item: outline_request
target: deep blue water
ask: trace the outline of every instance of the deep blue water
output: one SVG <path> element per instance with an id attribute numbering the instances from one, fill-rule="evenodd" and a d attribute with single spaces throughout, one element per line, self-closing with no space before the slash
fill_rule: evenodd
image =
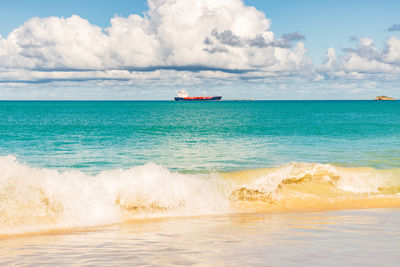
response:
<path id="1" fill-rule="evenodd" d="M 344 166 L 368 166 L 376 168 L 400 168 L 400 101 L 232 101 L 208 102 L 135 101 L 1 101 L 0 105 L 0 156 L 15 155 L 20 161 L 32 166 L 47 167 L 63 170 L 75 167 L 84 171 L 95 172 L 106 169 L 126 168 L 152 162 L 162 165 L 170 169 L 189 172 L 218 170 L 226 171 L 277 166 L 294 161 L 322 163 L 331 163 Z"/>

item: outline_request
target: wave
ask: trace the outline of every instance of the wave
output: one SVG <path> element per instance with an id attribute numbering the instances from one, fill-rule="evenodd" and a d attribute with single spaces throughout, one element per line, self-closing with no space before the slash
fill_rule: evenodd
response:
<path id="1" fill-rule="evenodd" d="M 73 169 L 65 172 L 43 168 L 34 168 L 18 162 L 14 156 L 0 157 L 0 235 L 9 235 L 42 231 L 106 225 L 139 218 L 159 217 L 191 216 L 241 212 L 258 212 L 300 210 L 318 210 L 387 207 L 400 207 L 400 169 L 380 170 L 369 168 L 345 168 L 328 164 L 308 163 L 292 163 L 279 167 L 224 173 L 194 174 L 182 174 L 170 171 L 165 167 L 151 163 L 124 170 L 120 169 L 101 172 L 93 176 Z"/>

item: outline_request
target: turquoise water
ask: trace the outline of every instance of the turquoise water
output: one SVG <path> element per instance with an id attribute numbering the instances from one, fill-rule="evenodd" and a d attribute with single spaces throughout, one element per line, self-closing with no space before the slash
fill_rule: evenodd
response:
<path id="1" fill-rule="evenodd" d="M 228 171 L 278 166 L 290 162 L 332 163 L 343 166 L 366 166 L 383 169 L 400 167 L 400 102 L 352 101 L 234 101 L 209 102 L 135 101 L 118 102 L 108 101 L 60 101 L 56 102 L 28 101 L 1 101 L 0 106 L 0 156 L 15 155 L 19 161 L 35 167 L 54 168 L 60 170 L 75 168 L 87 172 L 97 172 L 108 169 L 127 168 L 153 162 L 172 170 L 190 172 Z"/>

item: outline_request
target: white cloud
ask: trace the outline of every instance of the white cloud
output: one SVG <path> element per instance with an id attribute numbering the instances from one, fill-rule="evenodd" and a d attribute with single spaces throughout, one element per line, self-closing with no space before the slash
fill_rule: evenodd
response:
<path id="1" fill-rule="evenodd" d="M 392 78 L 395 76 L 400 77 L 400 40 L 396 37 L 391 37 L 386 43 L 384 48 L 380 50 L 376 48 L 374 40 L 369 38 L 361 38 L 356 49 L 344 49 L 344 55 L 340 57 L 336 57 L 336 53 L 333 48 L 329 48 L 326 57 L 325 61 L 322 65 L 318 67 L 318 71 L 328 77 L 333 78 L 347 78 L 364 79 L 367 77 L 373 77 L 382 79 Z"/>
<path id="2" fill-rule="evenodd" d="M 400 39 L 394 36 L 393 36 L 386 42 L 386 46 L 384 55 L 382 57 L 383 61 L 389 63 L 393 63 L 399 65 L 400 63 Z"/>
<path id="3" fill-rule="evenodd" d="M 16 29 L 6 38 L 0 37 L 0 81 L 32 81 L 66 79 L 114 79 L 116 74 L 110 70 L 119 70 L 118 79 L 140 79 L 138 76 L 154 76 L 156 69 L 167 69 L 193 71 L 203 70 L 205 76 L 210 76 L 206 71 L 237 72 L 236 76 L 245 75 L 242 71 L 276 72 L 301 75 L 308 75 L 312 70 L 312 62 L 306 55 L 307 51 L 301 41 L 304 37 L 297 33 L 290 35 L 297 38 L 277 39 L 269 29 L 271 22 L 264 14 L 253 7 L 247 6 L 240 0 L 148 0 L 149 11 L 143 16 L 133 15 L 126 17 L 115 17 L 111 19 L 111 26 L 103 29 L 76 15 L 66 18 L 53 17 L 45 18 L 32 18 Z M 139 71 L 147 71 L 142 75 L 133 74 L 122 70 Z M 297 42 L 293 48 L 291 42 Z"/>
<path id="4" fill-rule="evenodd" d="M 19 68 L 23 69 L 46 68 L 80 68 L 84 69 L 91 68 L 102 68 L 107 56 L 104 51 L 107 45 L 106 38 L 99 27 L 92 25 L 87 21 L 77 16 L 73 16 L 69 18 L 60 18 L 54 17 L 39 19 L 41 18 L 32 18 L 23 25 L 12 32 L 7 39 L 2 39 L 0 50 L 1 67 L 6 68 Z"/>

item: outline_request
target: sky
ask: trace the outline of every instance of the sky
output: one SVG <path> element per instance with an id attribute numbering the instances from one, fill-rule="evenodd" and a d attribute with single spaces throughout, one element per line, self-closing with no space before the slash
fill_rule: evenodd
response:
<path id="1" fill-rule="evenodd" d="M 110 1 L 78 0 L 62 1 L 39 0 L 35 1 L 16 0 L 0 2 L 0 99 L 171 99 L 179 89 L 185 88 L 191 95 L 206 95 L 222 93 L 225 98 L 282 99 L 370 99 L 378 95 L 388 95 L 400 98 L 400 2 L 391 0 L 374 1 L 314 0 L 297 1 L 293 0 L 160 0 L 138 1 L 118 0 Z"/>

